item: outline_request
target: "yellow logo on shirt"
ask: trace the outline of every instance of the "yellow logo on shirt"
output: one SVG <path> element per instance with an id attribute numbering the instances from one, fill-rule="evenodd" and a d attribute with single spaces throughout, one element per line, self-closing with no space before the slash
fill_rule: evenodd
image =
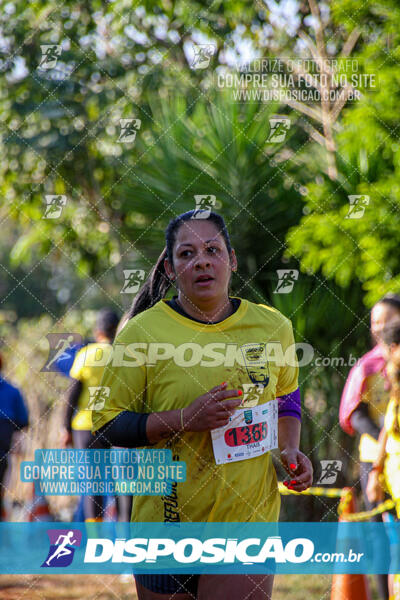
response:
<path id="1" fill-rule="evenodd" d="M 249 343 L 243 345 L 240 347 L 248 375 L 253 384 L 261 384 L 264 388 L 269 384 L 269 371 L 266 353 L 266 343 Z"/>

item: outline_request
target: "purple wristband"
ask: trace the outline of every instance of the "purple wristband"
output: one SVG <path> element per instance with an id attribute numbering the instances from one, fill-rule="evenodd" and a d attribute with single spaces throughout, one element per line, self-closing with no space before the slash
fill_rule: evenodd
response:
<path id="1" fill-rule="evenodd" d="M 278 418 L 285 416 L 291 416 L 295 417 L 301 421 L 301 402 L 300 391 L 298 387 L 296 390 L 286 395 L 277 398 L 278 402 Z"/>

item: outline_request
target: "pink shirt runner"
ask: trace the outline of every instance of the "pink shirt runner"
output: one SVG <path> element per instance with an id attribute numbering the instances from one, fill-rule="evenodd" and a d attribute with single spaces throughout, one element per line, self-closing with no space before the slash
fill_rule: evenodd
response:
<path id="1" fill-rule="evenodd" d="M 361 357 L 351 369 L 348 376 L 342 395 L 339 411 L 339 421 L 343 430 L 350 435 L 356 434 L 350 422 L 351 413 L 355 410 L 362 400 L 362 395 L 366 378 L 383 370 L 386 363 L 381 346 L 378 343 L 373 349 Z"/>

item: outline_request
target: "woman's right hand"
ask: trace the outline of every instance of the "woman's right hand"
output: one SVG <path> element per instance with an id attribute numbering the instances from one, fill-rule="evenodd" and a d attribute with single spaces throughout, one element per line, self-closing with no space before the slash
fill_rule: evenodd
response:
<path id="1" fill-rule="evenodd" d="M 242 402 L 242 390 L 236 389 L 226 389 L 227 383 L 224 383 L 214 387 L 206 393 L 198 397 L 188 406 L 183 409 L 182 419 L 185 431 L 209 431 L 227 425 L 229 421 L 229 417 L 233 414 L 235 410 Z"/>

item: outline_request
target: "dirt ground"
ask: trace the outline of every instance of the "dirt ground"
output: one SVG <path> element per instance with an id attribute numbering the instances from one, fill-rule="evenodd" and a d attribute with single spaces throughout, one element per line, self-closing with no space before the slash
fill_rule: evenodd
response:
<path id="1" fill-rule="evenodd" d="M 0 575 L 0 600 L 137 600 L 135 585 L 133 577 L 116 575 L 60 575 Z M 273 600 L 329 600 L 331 593 L 331 576 L 325 575 L 313 575 L 309 576 L 301 575 L 276 575 L 274 585 Z M 373 600 L 377 599 L 376 591 L 373 578 L 369 577 Z M 213 598 L 209 600 L 226 600 Z"/>
<path id="2" fill-rule="evenodd" d="M 134 581 L 131 577 L 126 581 L 122 581 L 120 575 L 45 575 L 0 575 L 0 600 L 137 600 Z M 275 580 L 273 600 L 325 600 L 330 597 L 330 577 L 325 576 L 276 576 Z"/>
<path id="3" fill-rule="evenodd" d="M 119 575 L 60 575 L 0 575 L 0 600 L 118 600 L 137 600 L 135 584 L 132 576 L 128 582 L 122 582 Z"/>

